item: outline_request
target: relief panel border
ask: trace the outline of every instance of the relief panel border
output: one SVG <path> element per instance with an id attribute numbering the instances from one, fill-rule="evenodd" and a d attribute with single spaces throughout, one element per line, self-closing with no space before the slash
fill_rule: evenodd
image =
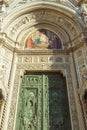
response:
<path id="1" fill-rule="evenodd" d="M 78 122 L 76 108 L 75 102 L 74 93 L 71 74 L 70 70 L 70 66 L 67 64 L 62 63 L 61 65 L 59 64 L 53 64 L 53 65 L 49 63 L 45 64 L 41 63 L 43 64 L 39 63 L 41 64 L 33 63 L 35 64 L 25 64 L 25 66 L 22 62 L 22 64 L 18 64 L 17 67 L 15 78 L 14 82 L 14 86 L 12 94 L 11 106 L 10 111 L 8 124 L 8 128 L 6 129 L 10 130 L 14 130 L 16 116 L 17 108 L 17 102 L 19 93 L 18 93 L 21 76 L 23 76 L 25 71 L 27 70 L 30 71 L 37 71 L 37 72 L 41 71 L 39 72 L 44 71 L 58 71 L 56 72 L 60 71 L 66 78 L 67 88 L 68 94 L 69 106 L 70 110 L 70 114 L 71 120 L 72 130 L 79 130 L 78 126 Z"/>

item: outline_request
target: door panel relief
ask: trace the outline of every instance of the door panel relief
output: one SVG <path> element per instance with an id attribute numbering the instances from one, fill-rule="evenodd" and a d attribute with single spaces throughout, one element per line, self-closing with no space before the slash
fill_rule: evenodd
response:
<path id="1" fill-rule="evenodd" d="M 42 76 L 36 75 L 37 76 L 33 75 L 25 75 L 22 80 L 22 84 L 21 85 L 19 98 L 18 105 L 18 111 L 16 125 L 16 130 L 41 130 L 42 128 L 41 129 L 42 125 L 42 119 L 41 121 L 42 113 Z"/>
<path id="2" fill-rule="evenodd" d="M 64 78 L 58 73 L 30 73 L 28 74 L 23 76 L 22 81 L 20 88 L 18 104 L 17 114 L 16 125 L 15 130 L 71 130 L 70 119 L 69 114 L 68 101 L 66 89 L 66 85 L 65 78 Z"/>

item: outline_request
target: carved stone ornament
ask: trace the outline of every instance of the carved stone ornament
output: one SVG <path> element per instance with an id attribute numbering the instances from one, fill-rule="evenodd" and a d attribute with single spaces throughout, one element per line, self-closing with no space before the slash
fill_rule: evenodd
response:
<path id="1" fill-rule="evenodd" d="M 82 81 L 82 86 L 85 88 L 87 88 L 87 70 L 83 70 L 85 71 L 81 71 Z"/>
<path id="2" fill-rule="evenodd" d="M 82 16 L 84 20 L 84 22 L 86 25 L 87 27 L 87 4 L 82 4 Z"/>
<path id="3" fill-rule="evenodd" d="M 12 94 L 13 99 L 12 97 L 10 112 L 8 126 L 8 130 L 12 130 L 14 125 L 16 112 L 17 102 L 18 94 L 20 79 L 23 74 L 25 70 L 32 71 L 40 70 L 39 71 L 45 70 L 43 71 L 47 70 L 45 71 L 49 70 L 56 71 L 54 70 L 59 71 L 57 70 L 63 71 L 67 79 L 67 87 L 69 98 L 69 103 L 71 114 L 71 118 L 73 127 L 75 130 L 79 130 L 77 121 L 77 117 L 75 103 L 73 92 L 73 88 L 72 81 L 70 73 L 70 69 L 69 66 L 62 64 L 63 65 L 58 64 L 54 65 L 56 64 L 52 65 L 51 63 L 49 64 L 50 63 L 45 64 L 33 63 L 34 64 L 29 63 L 23 64 L 24 63 L 19 63 L 17 66 L 17 68 L 15 76 L 14 86 Z M 36 126 L 35 122 L 36 118 L 35 116 L 34 119 L 31 121 L 34 121 L 34 127 L 36 127 Z M 61 120 L 61 124 L 59 125 L 62 125 L 63 121 L 62 123 L 62 118 Z M 26 119 L 25 120 L 25 124 L 27 125 Z M 30 124 L 27 126 L 31 127 L 31 124 Z M 21 119 L 21 114 L 20 117 Z M 36 80 L 35 81 L 36 83 Z"/>

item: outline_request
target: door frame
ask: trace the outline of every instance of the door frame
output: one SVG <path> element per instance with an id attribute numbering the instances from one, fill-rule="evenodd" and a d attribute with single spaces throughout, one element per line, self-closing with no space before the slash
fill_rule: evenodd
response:
<path id="1" fill-rule="evenodd" d="M 13 73 L 14 77 L 13 88 L 12 93 L 12 97 L 10 111 L 9 116 L 8 129 L 11 130 L 15 130 L 16 116 L 18 103 L 19 89 L 21 78 L 26 72 L 26 71 L 31 72 L 59 72 L 63 74 L 64 77 L 65 75 L 66 80 L 66 84 L 67 88 L 68 98 L 70 114 L 71 124 L 72 130 L 77 129 L 75 130 L 79 130 L 79 127 L 77 114 L 75 98 L 74 94 L 74 90 L 73 87 L 74 89 L 72 78 L 71 70 L 69 62 L 67 63 L 62 62 L 61 64 L 57 63 L 53 62 L 55 63 L 47 62 L 49 63 L 39 63 L 39 60 L 38 63 L 31 61 L 33 62 L 28 62 L 26 63 L 22 61 L 23 57 L 25 60 L 25 56 L 21 55 L 19 55 L 18 60 L 19 58 L 18 62 L 19 61 L 15 68 L 15 73 Z M 37 57 L 42 57 L 39 55 L 35 55 L 34 57 L 36 58 Z M 53 56 L 49 56 L 48 54 L 48 58 Z M 55 55 L 54 55 L 55 58 L 57 56 Z M 31 56 L 32 58 L 32 55 Z M 46 56 L 47 58 L 47 55 Z"/>
<path id="2" fill-rule="evenodd" d="M 49 106 L 47 105 L 49 100 L 48 98 L 49 98 L 47 95 L 49 95 L 49 92 L 46 96 L 46 94 L 45 94 L 48 89 L 48 93 L 49 91 L 51 89 L 49 85 L 48 87 L 46 83 L 45 85 L 45 81 L 46 79 L 51 80 L 49 79 L 50 73 L 52 77 L 55 76 L 56 73 L 56 79 L 58 75 L 59 78 L 60 76 L 63 81 L 64 79 L 65 84 L 65 95 L 67 96 L 66 98 L 67 98 L 67 102 L 66 103 L 68 104 L 69 116 L 68 114 L 69 118 L 70 122 L 69 121 L 71 127 L 70 111 L 69 108 L 69 102 L 67 97 L 68 97 L 67 95 L 66 94 L 67 94 L 67 90 L 66 79 L 63 75 L 64 74 L 62 74 L 58 71 L 59 72 L 55 71 L 48 71 L 50 72 L 46 71 L 45 72 L 43 71 L 44 72 L 40 71 L 41 72 L 36 71 L 32 72 L 34 71 L 30 71 L 28 72 L 27 70 L 26 72 L 23 76 L 23 77 L 21 82 L 23 82 L 24 80 L 23 79 L 25 79 L 25 83 L 26 81 L 26 79 L 30 77 L 35 76 L 35 79 L 37 74 L 38 78 L 41 77 L 42 81 L 42 87 L 41 85 L 42 91 L 41 89 L 42 96 L 40 96 L 44 98 L 40 99 L 42 100 L 41 102 L 42 106 L 40 107 L 43 107 L 42 110 L 43 116 L 41 116 L 42 118 L 41 124 L 42 128 L 39 129 L 48 130 L 49 123 L 48 118 L 49 120 L 50 116 L 45 117 L 45 112 L 49 110 L 47 109 L 50 107 L 46 107 L 44 106 Z M 25 89 L 22 91 L 24 92 L 24 90 L 29 90 L 37 89 L 38 92 L 39 90 L 38 86 L 33 88 L 32 88 L 28 86 L 25 85 L 27 84 L 24 85 L 21 83 L 20 85 L 19 95 L 18 99 L 17 114 L 16 112 L 17 115 L 15 116 L 18 116 L 18 113 L 19 109 L 18 111 L 19 105 L 19 98 L 22 102 L 22 100 L 20 96 L 20 90 L 23 89 Z M 16 119 L 16 123 L 17 123 L 17 117 Z M 45 98 L 47 100 L 44 101 Z M 35 83 L 34 85 L 36 86 Z M 23 87 L 21 86 L 23 85 Z M 46 97 L 44 97 L 45 95 Z M 39 112 L 38 110 L 37 112 Z M 14 125 L 16 126 L 16 124 Z M 44 127 L 45 126 L 47 127 Z"/>

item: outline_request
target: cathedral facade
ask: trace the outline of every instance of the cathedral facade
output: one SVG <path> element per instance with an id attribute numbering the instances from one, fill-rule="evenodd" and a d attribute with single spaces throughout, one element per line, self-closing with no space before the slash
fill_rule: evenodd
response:
<path id="1" fill-rule="evenodd" d="M 86 0 L 1 0 L 0 3 L 0 130 L 87 130 L 87 47 L 87 4 Z"/>

